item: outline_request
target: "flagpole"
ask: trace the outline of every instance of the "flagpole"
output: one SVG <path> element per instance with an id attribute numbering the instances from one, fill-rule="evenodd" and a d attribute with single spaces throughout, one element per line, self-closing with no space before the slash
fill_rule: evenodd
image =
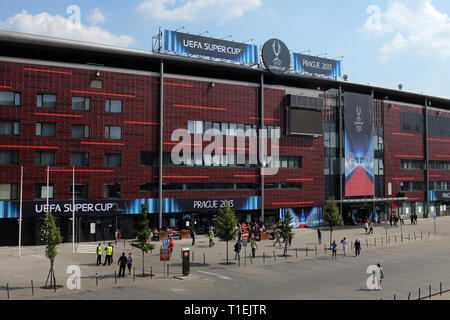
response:
<path id="1" fill-rule="evenodd" d="M 72 193 L 72 235 L 73 255 L 75 252 L 75 169 L 73 165 L 73 176 Z"/>
<path id="2" fill-rule="evenodd" d="M 21 166 L 21 177 L 20 190 L 20 194 L 19 213 L 19 258 L 21 255 L 21 243 L 22 225 L 22 205 L 23 187 L 23 166 Z"/>

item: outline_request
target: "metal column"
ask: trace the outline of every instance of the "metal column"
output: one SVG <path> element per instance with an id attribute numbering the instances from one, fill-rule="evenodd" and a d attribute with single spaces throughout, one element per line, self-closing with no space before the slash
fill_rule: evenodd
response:
<path id="1" fill-rule="evenodd" d="M 262 149 L 264 145 L 263 142 L 264 137 L 263 139 L 262 133 L 265 127 L 264 124 L 264 74 L 261 73 L 260 82 L 260 108 L 261 120 L 260 125 L 261 125 L 259 146 L 260 145 L 259 152 L 260 158 L 263 154 L 263 150 Z M 265 221 L 264 214 L 265 214 L 264 209 L 264 186 L 265 182 L 264 177 L 264 171 L 263 167 L 265 166 L 265 160 L 263 164 L 263 162 L 261 158 L 260 159 L 260 163 L 261 167 L 260 171 L 261 179 L 261 223 L 264 224 L 264 219 Z"/>
<path id="2" fill-rule="evenodd" d="M 164 109 L 163 110 L 164 102 L 164 63 L 161 59 L 160 70 L 160 94 L 159 98 L 160 102 L 160 120 L 159 118 L 160 125 L 159 130 L 160 128 L 159 135 L 159 230 L 163 229 L 162 228 L 162 216 L 163 210 L 162 206 L 163 198 L 163 191 L 162 187 L 163 177 L 163 136 L 164 130 L 163 132 Z"/>
<path id="3" fill-rule="evenodd" d="M 342 184 L 343 180 L 343 174 L 342 170 L 343 164 L 343 152 L 342 154 L 343 147 L 343 143 L 342 112 L 342 88 L 341 84 L 339 85 L 338 98 L 339 126 L 338 125 L 339 131 L 339 190 L 340 196 L 339 194 L 340 204 L 340 213 L 342 217 L 343 215 L 343 188 Z"/>
<path id="4" fill-rule="evenodd" d="M 426 169 L 425 167 L 426 181 L 426 218 L 430 217 L 429 216 L 429 187 L 429 151 L 428 146 L 429 148 L 428 137 L 428 106 L 429 102 L 427 98 L 425 100 L 425 108 L 424 110 L 425 114 L 424 118 L 425 124 L 424 128 L 425 130 L 425 136 L 424 134 L 425 140 L 425 162 Z"/>

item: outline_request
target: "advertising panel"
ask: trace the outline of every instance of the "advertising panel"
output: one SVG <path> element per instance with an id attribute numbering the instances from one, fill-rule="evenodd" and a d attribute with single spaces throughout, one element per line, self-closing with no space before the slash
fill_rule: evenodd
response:
<path id="1" fill-rule="evenodd" d="M 294 70 L 308 73 L 322 75 L 330 77 L 341 77 L 341 61 L 311 56 L 297 53 L 293 53 L 293 68 Z"/>
<path id="2" fill-rule="evenodd" d="M 345 196 L 349 197 L 356 196 L 367 196 L 374 195 L 374 172 L 373 168 L 374 164 L 373 137 L 373 108 L 371 95 L 358 94 L 347 92 L 344 95 L 345 106 L 344 110 L 345 128 Z"/>
<path id="3" fill-rule="evenodd" d="M 262 54 L 263 62 L 267 69 L 274 74 L 281 75 L 285 73 L 289 70 L 291 61 L 291 56 L 288 48 L 281 40 L 277 39 L 269 39 L 263 46 L 262 50 Z"/>
<path id="4" fill-rule="evenodd" d="M 310 208 L 280 208 L 279 211 L 280 215 L 280 219 L 284 219 L 285 212 L 289 211 L 293 218 L 291 225 L 294 229 L 301 228 L 311 228 L 320 227 L 324 225 L 323 214 L 323 209 L 320 207 L 314 207 Z"/>
<path id="5" fill-rule="evenodd" d="M 166 51 L 190 55 L 196 55 L 206 57 L 222 59 L 237 62 L 253 64 L 259 64 L 259 51 L 256 45 L 247 44 L 206 37 L 190 34 L 172 31 L 168 30 L 164 30 L 163 43 L 163 49 Z"/>

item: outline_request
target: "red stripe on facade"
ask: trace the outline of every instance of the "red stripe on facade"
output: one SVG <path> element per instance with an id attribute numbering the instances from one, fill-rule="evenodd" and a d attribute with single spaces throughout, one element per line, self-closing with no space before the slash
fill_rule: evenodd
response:
<path id="1" fill-rule="evenodd" d="M 189 179 L 208 179 L 211 177 L 209 176 L 163 176 L 163 178 L 172 178 Z M 154 178 L 158 178 L 158 176 L 154 176 Z"/>
<path id="2" fill-rule="evenodd" d="M 246 178 L 249 177 L 259 177 L 259 175 L 234 175 L 234 177 Z"/>
<path id="3" fill-rule="evenodd" d="M 281 121 L 280 119 L 270 118 L 264 118 L 265 121 Z M 251 120 L 260 120 L 260 117 L 250 117 Z"/>
<path id="4" fill-rule="evenodd" d="M 84 172 L 101 173 L 112 173 L 115 171 L 113 170 L 104 170 L 86 169 L 75 169 L 75 172 Z M 71 169 L 50 169 L 47 171 L 51 172 L 73 172 L 73 170 Z M 45 170 L 46 172 L 47 170 L 47 169 Z"/>
<path id="5" fill-rule="evenodd" d="M 147 122 L 130 121 L 129 121 L 124 121 L 124 123 L 128 124 L 132 124 L 147 125 L 159 125 L 159 123 Z"/>
<path id="6" fill-rule="evenodd" d="M 71 90 L 72 93 L 92 94 L 101 95 L 114 96 L 125 97 L 129 97 L 133 98 L 137 96 L 133 95 L 121 94 L 113 93 L 99 92 L 85 91 L 75 90 Z"/>
<path id="7" fill-rule="evenodd" d="M 433 138 L 429 138 L 429 141 L 433 141 L 444 142 L 450 142 L 450 140 L 440 139 Z"/>
<path id="8" fill-rule="evenodd" d="M 96 145 L 112 145 L 123 146 L 126 144 L 122 143 L 116 143 L 100 142 L 95 142 L 81 141 L 81 144 Z"/>
<path id="9" fill-rule="evenodd" d="M 60 147 L 54 146 L 33 146 L 15 145 L 0 145 L 0 148 L 22 148 L 39 149 L 57 149 Z"/>
<path id="10" fill-rule="evenodd" d="M 11 89 L 13 88 L 10 86 L 0 86 L 0 88 Z"/>
<path id="11" fill-rule="evenodd" d="M 70 72 L 58 71 L 46 70 L 42 69 L 26 68 L 24 66 L 23 70 L 30 71 L 43 72 L 48 73 L 63 74 L 68 75 L 72 75 L 72 73 Z"/>
<path id="12" fill-rule="evenodd" d="M 66 117 L 81 118 L 83 117 L 80 115 L 61 114 L 45 113 L 35 113 L 35 115 L 48 116 Z"/>
<path id="13" fill-rule="evenodd" d="M 393 135 L 408 136 L 414 136 L 414 134 L 404 133 L 400 133 L 394 132 L 396 133 L 392 133 Z"/>
<path id="14" fill-rule="evenodd" d="M 279 146 L 280 149 L 293 149 L 308 150 L 314 150 L 314 147 L 297 147 L 283 146 Z"/>
<path id="15" fill-rule="evenodd" d="M 425 156 L 411 155 L 394 155 L 395 157 L 400 158 L 422 158 Z"/>
<path id="16" fill-rule="evenodd" d="M 187 105 L 173 104 L 174 107 L 187 108 L 201 109 L 210 110 L 226 111 L 229 109 L 223 108 L 211 107 L 207 107 L 197 106 Z"/>
<path id="17" fill-rule="evenodd" d="M 312 201 L 308 202 L 282 202 L 272 203 L 272 205 L 293 205 L 310 204 L 314 204 L 314 202 Z"/>
<path id="18" fill-rule="evenodd" d="M 297 179 L 293 178 L 291 179 L 286 179 L 286 181 L 314 181 L 314 180 L 313 178 Z"/>

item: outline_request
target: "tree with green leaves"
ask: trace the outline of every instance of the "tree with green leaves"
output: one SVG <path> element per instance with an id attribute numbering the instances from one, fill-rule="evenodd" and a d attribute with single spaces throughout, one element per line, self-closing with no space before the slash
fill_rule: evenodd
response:
<path id="1" fill-rule="evenodd" d="M 146 204 L 142 204 L 142 208 L 141 213 L 138 217 L 136 222 L 134 226 L 134 234 L 137 239 L 137 243 L 132 245 L 138 248 L 142 251 L 142 273 L 145 277 L 145 268 L 144 263 L 145 257 L 145 253 L 155 248 L 155 244 L 148 243 L 151 234 L 151 230 L 149 226 L 149 222 L 147 218 L 147 208 Z"/>
<path id="2" fill-rule="evenodd" d="M 342 217 L 336 204 L 334 197 L 329 197 L 329 198 L 326 203 L 326 205 L 324 211 L 324 221 L 326 225 L 330 227 L 330 246 L 331 248 L 332 240 L 332 235 L 333 227 L 340 226 L 342 225 Z"/>
<path id="3" fill-rule="evenodd" d="M 282 237 L 285 244 L 284 253 L 283 251 L 283 256 L 287 256 L 287 249 L 289 238 L 293 237 L 294 233 L 293 232 L 292 223 L 293 217 L 289 210 L 286 210 L 283 216 L 283 219 L 280 219 L 278 225 L 280 229 L 280 236 Z"/>
<path id="4" fill-rule="evenodd" d="M 50 260 L 50 268 L 44 288 L 56 288 L 56 282 L 54 270 L 54 263 L 57 253 L 57 247 L 62 241 L 62 237 L 59 229 L 56 225 L 55 220 L 51 212 L 47 212 L 46 217 L 41 228 L 40 235 L 40 240 L 46 244 L 45 256 Z"/>
<path id="5" fill-rule="evenodd" d="M 238 231 L 236 227 L 237 223 L 237 220 L 235 216 L 235 212 L 230 208 L 229 201 L 225 201 L 225 209 L 220 209 L 216 220 L 215 227 L 216 234 L 219 238 L 221 240 L 226 242 L 226 253 L 227 265 L 228 263 L 228 242 L 234 240 Z"/>

